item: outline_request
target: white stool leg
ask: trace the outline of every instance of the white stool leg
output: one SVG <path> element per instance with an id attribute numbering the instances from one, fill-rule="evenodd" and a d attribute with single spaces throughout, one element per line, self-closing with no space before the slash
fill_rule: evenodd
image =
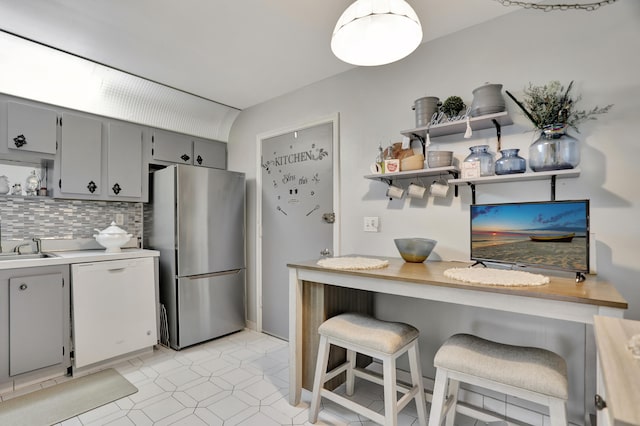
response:
<path id="1" fill-rule="evenodd" d="M 348 368 L 346 372 L 346 394 L 351 397 L 354 393 L 354 386 L 355 378 L 354 369 L 356 365 L 356 352 L 352 350 L 347 350 L 347 356 Z"/>
<path id="2" fill-rule="evenodd" d="M 321 335 L 319 344 L 319 348 L 313 385 L 311 405 L 309 411 L 309 422 L 314 424 L 317 420 L 321 396 L 321 390 L 324 386 L 330 346 L 327 337 Z"/>
<path id="3" fill-rule="evenodd" d="M 449 379 L 448 389 L 447 394 L 447 399 L 451 399 L 451 402 L 447 411 L 445 415 L 445 426 L 454 426 L 454 424 L 458 399 L 458 394 L 460 383 L 458 380 Z"/>
<path id="4" fill-rule="evenodd" d="M 385 426 L 397 426 L 397 418 L 398 412 L 396 380 L 396 365 L 395 358 L 391 357 L 385 357 L 383 360 L 384 388 L 385 423 Z"/>
<path id="5" fill-rule="evenodd" d="M 426 402 L 423 390 L 422 379 L 422 373 L 417 339 L 413 342 L 413 346 L 408 351 L 409 363 L 413 386 L 418 388 L 415 398 L 416 408 L 420 426 L 426 426 Z"/>
<path id="6" fill-rule="evenodd" d="M 445 401 L 446 391 L 448 379 L 446 371 L 437 368 L 430 411 L 429 422 L 429 426 L 440 426 L 442 419 L 443 409 Z"/>
<path id="7" fill-rule="evenodd" d="M 564 401 L 557 399 L 550 399 L 549 403 L 550 417 L 550 422 L 551 426 L 567 426 L 567 421 L 566 404 Z"/>

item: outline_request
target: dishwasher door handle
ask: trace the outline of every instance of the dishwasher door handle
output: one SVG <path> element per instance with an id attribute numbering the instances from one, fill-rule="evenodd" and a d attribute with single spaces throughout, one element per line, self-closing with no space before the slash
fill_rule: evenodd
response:
<path id="1" fill-rule="evenodd" d="M 218 272 L 202 274 L 189 276 L 183 278 L 187 278 L 191 280 L 208 278 L 213 277 L 228 275 L 238 274 L 241 270 L 242 269 L 233 269 L 235 270 L 231 270 Z"/>

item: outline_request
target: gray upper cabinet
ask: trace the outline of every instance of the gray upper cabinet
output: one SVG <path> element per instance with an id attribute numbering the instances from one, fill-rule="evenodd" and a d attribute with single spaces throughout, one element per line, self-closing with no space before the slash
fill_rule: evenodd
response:
<path id="1" fill-rule="evenodd" d="M 107 166 L 108 183 L 107 184 L 107 191 L 110 198 L 131 197 L 141 198 L 142 194 L 142 131 L 140 127 L 124 124 L 109 123 L 108 129 Z"/>
<path id="2" fill-rule="evenodd" d="M 10 150 L 36 152 L 48 154 L 56 154 L 57 112 L 50 109 L 13 102 L 7 102 L 7 145 Z"/>
<path id="3" fill-rule="evenodd" d="M 226 143 L 198 138 L 185 135 L 158 130 L 154 130 L 152 141 L 152 162 L 179 164 L 185 164 L 213 168 L 226 169 Z"/>
<path id="4" fill-rule="evenodd" d="M 152 159 L 167 162 L 183 164 L 193 164 L 193 149 L 192 140 L 189 136 L 158 130 L 154 130 L 152 140 Z"/>
<path id="5" fill-rule="evenodd" d="M 226 162 L 227 154 L 226 150 L 227 146 L 226 143 L 215 141 L 196 139 L 194 139 L 194 165 L 220 169 L 226 169 L 227 165 Z"/>
<path id="6" fill-rule="evenodd" d="M 60 193 L 68 194 L 98 195 L 102 193 L 101 182 L 102 128 L 102 122 L 98 120 L 73 114 L 62 114 L 62 139 L 60 173 Z"/>

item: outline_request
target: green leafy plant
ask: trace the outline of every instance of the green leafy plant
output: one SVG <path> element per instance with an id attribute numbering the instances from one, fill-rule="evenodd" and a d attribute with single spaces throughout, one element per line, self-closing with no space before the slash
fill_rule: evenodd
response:
<path id="1" fill-rule="evenodd" d="M 523 111 L 536 128 L 541 129 L 554 125 L 561 124 L 572 128 L 579 133 L 577 125 L 586 120 L 595 120 L 595 115 L 607 113 L 614 104 L 611 104 L 604 107 L 595 107 L 589 110 L 580 110 L 576 108 L 576 104 L 581 100 L 581 94 L 574 98 L 570 94 L 573 84 L 573 80 L 566 88 L 558 81 L 552 81 L 542 86 L 535 86 L 530 83 L 528 87 L 524 89 L 524 97 L 522 102 L 518 101 L 512 94 L 506 91 L 507 94 Z"/>
<path id="2" fill-rule="evenodd" d="M 460 111 L 464 109 L 466 106 L 461 98 L 457 96 L 449 96 L 444 102 L 441 109 L 448 117 L 452 117 L 458 115 Z"/>

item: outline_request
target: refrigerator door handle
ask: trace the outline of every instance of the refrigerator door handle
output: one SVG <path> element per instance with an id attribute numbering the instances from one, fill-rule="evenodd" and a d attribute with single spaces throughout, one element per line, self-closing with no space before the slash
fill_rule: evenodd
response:
<path id="1" fill-rule="evenodd" d="M 225 271 L 210 273 L 196 275 L 192 275 L 184 278 L 188 278 L 192 280 L 197 279 L 201 279 L 220 276 L 227 275 L 237 274 L 242 270 L 240 269 L 237 269 L 233 270 Z"/>

